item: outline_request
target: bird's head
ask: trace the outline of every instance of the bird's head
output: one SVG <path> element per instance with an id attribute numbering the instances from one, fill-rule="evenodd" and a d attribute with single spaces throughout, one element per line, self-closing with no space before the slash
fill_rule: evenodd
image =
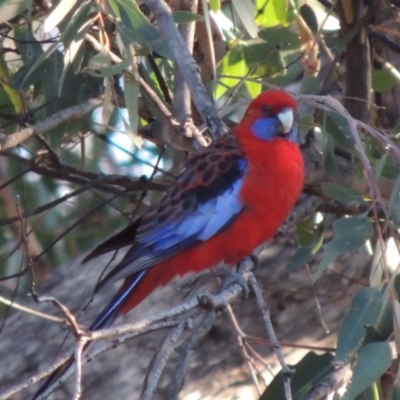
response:
<path id="1" fill-rule="evenodd" d="M 250 132 L 257 138 L 263 140 L 270 141 L 277 138 L 286 139 L 292 142 L 297 142 L 297 126 L 295 122 L 295 112 L 297 107 L 295 99 L 285 92 L 278 90 L 269 90 L 262 93 L 251 102 L 242 120 L 239 125 L 244 125 L 246 132 Z"/>

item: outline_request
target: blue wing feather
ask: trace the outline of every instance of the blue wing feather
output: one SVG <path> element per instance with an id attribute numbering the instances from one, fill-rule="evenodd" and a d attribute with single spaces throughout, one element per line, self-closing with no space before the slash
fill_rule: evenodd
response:
<path id="1" fill-rule="evenodd" d="M 129 250 L 118 267 L 118 272 L 113 274 L 112 281 L 115 281 L 132 274 L 147 268 L 154 264 L 199 241 L 205 241 L 221 230 L 242 211 L 243 206 L 239 198 L 239 193 L 242 186 L 242 177 L 234 183 L 231 188 L 226 191 L 215 198 L 211 199 L 195 208 L 191 213 L 185 215 L 177 221 L 170 222 L 169 224 L 158 227 L 158 229 L 142 235 L 137 239 L 136 245 Z"/>
<path id="2" fill-rule="evenodd" d="M 123 259 L 98 285 L 98 290 L 105 282 L 118 280 L 146 269 L 160 262 L 199 241 L 205 241 L 226 227 L 243 210 L 243 205 L 240 200 L 240 193 L 247 168 L 247 162 L 239 151 L 234 137 L 228 135 L 210 146 L 209 150 L 189 158 L 186 168 L 170 188 L 161 198 L 160 202 L 150 208 L 141 218 L 136 230 L 133 244 Z M 107 241 L 107 250 L 113 247 L 118 248 L 119 234 Z M 101 246 L 94 251 L 101 253 Z M 126 243 L 126 238 L 122 238 L 121 243 Z"/>

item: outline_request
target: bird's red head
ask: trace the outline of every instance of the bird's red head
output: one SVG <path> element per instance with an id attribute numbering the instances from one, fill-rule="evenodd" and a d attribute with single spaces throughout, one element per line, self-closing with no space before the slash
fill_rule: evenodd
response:
<path id="1" fill-rule="evenodd" d="M 287 93 L 279 90 L 267 90 L 261 94 L 251 102 L 236 130 L 238 132 L 246 132 L 261 140 L 269 141 L 277 138 L 286 139 L 293 142 L 297 141 L 297 128 L 294 119 L 294 115 L 297 108 L 296 100 Z"/>

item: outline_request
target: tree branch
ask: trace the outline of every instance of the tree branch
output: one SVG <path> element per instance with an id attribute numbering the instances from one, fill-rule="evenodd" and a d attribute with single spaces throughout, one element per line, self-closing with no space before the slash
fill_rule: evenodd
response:
<path id="1" fill-rule="evenodd" d="M 159 30 L 164 37 L 168 38 L 168 42 L 175 57 L 175 61 L 180 69 L 183 77 L 189 88 L 192 95 L 193 101 L 196 107 L 208 128 L 213 139 L 223 134 L 224 130 L 214 107 L 200 78 L 199 72 L 199 68 L 189 51 L 182 37 L 177 29 L 170 10 L 166 2 L 162 0 L 145 0 L 145 2 L 154 15 L 157 21 Z"/>
<path id="2" fill-rule="evenodd" d="M 103 104 L 103 99 L 97 98 L 92 98 L 83 103 L 57 112 L 45 120 L 26 128 L 24 128 L 10 135 L 3 135 L 0 139 L 0 153 L 7 149 L 14 147 L 24 142 L 33 136 L 44 133 L 59 126 L 63 123 L 73 119 L 78 119 L 86 115 Z"/>

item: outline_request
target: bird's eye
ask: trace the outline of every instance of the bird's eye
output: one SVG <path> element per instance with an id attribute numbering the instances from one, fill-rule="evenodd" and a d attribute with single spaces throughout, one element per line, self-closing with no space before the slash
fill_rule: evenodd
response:
<path id="1" fill-rule="evenodd" d="M 271 114 L 271 110 L 270 109 L 267 105 L 263 105 L 262 108 L 262 112 L 267 116 L 269 116 Z"/>

